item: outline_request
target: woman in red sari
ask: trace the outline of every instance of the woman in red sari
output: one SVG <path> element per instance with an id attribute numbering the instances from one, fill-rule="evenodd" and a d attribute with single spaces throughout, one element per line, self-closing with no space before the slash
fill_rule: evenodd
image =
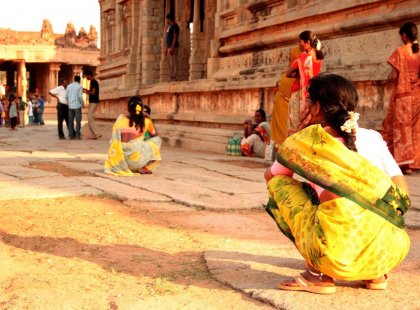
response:
<path id="1" fill-rule="evenodd" d="M 309 84 L 309 80 L 320 73 L 322 66 L 322 59 L 324 58 L 324 54 L 321 50 L 321 41 L 310 31 L 305 31 L 299 34 L 299 47 L 302 52 L 293 62 L 286 72 L 286 76 L 290 78 L 296 78 L 292 86 L 291 94 L 289 102 L 289 124 L 288 135 L 289 135 L 297 131 L 297 125 L 299 116 L 306 106 L 305 100 L 307 96 L 307 91 L 306 89 Z"/>
<path id="2" fill-rule="evenodd" d="M 392 78 L 395 87 L 386 116 L 382 124 L 382 135 L 395 159 L 402 169 L 405 174 L 410 174 L 415 170 L 420 170 L 420 84 L 419 80 L 420 68 L 420 61 L 419 44 L 417 40 L 418 32 L 416 25 L 411 22 L 407 22 L 400 28 L 399 33 L 404 44 L 395 50 L 387 62 L 392 66 Z"/>

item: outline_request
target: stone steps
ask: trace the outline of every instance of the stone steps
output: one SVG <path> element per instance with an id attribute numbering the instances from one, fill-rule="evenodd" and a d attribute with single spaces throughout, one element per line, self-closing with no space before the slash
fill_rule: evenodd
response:
<path id="1" fill-rule="evenodd" d="M 163 145 L 173 147 L 179 147 L 179 148 L 197 151 L 205 151 L 224 154 L 228 140 L 235 135 L 242 136 L 243 133 L 237 130 L 227 129 L 213 128 L 195 127 L 182 125 L 162 124 L 157 124 L 159 134 L 162 138 Z"/>
<path id="2" fill-rule="evenodd" d="M 242 136 L 243 132 L 239 129 L 210 128 L 201 126 L 161 123 L 158 119 L 155 123 L 161 137 L 163 146 L 175 147 L 195 151 L 203 151 L 224 154 L 228 140 L 235 135 Z M 361 115 L 359 125 L 362 127 L 378 130 L 380 130 L 382 121 L 385 114 L 385 110 L 381 110 L 366 108 L 359 111 Z M 102 121 L 98 121 L 98 125 L 104 137 L 110 137 L 113 122 Z M 56 120 L 56 114 L 55 106 L 50 105 L 45 110 L 44 119 L 49 120 Z M 87 121 L 87 109 L 83 110 L 83 120 Z M 241 128 L 241 124 L 238 120 L 237 128 Z"/>

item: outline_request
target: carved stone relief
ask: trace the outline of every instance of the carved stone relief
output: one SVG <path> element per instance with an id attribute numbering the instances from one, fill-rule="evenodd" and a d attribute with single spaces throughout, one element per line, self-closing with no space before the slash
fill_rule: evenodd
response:
<path id="1" fill-rule="evenodd" d="M 41 33 L 41 39 L 44 41 L 51 41 L 54 39 L 53 35 L 53 31 L 51 22 L 47 19 L 44 19 L 42 24 Z"/>

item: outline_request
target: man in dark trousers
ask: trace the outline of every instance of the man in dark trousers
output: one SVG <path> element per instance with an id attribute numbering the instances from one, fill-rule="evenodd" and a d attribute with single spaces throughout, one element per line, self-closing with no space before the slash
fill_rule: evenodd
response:
<path id="1" fill-rule="evenodd" d="M 58 129 L 58 133 L 59 139 L 65 139 L 63 128 L 63 122 L 64 120 L 69 131 L 69 118 L 68 105 L 66 95 L 66 90 L 68 83 L 68 79 L 61 79 L 59 86 L 49 91 L 49 94 L 57 99 L 57 113 Z M 69 134 L 70 138 L 70 131 Z"/>
<path id="2" fill-rule="evenodd" d="M 177 62 L 177 58 L 179 46 L 178 40 L 179 36 L 179 26 L 176 24 L 174 14 L 167 14 L 166 18 L 167 22 L 166 41 L 166 46 L 167 48 L 166 55 L 168 63 L 170 77 L 172 81 L 176 80 Z"/>
<path id="3" fill-rule="evenodd" d="M 98 131 L 95 120 L 94 115 L 96 110 L 99 103 L 99 85 L 98 81 L 94 78 L 93 72 L 91 70 L 87 70 L 84 75 L 86 79 L 90 81 L 90 86 L 89 90 L 85 89 L 84 90 L 85 93 L 89 94 L 89 98 L 88 121 L 88 126 L 90 130 L 93 135 L 93 139 L 97 139 L 101 137 L 101 136 Z"/>

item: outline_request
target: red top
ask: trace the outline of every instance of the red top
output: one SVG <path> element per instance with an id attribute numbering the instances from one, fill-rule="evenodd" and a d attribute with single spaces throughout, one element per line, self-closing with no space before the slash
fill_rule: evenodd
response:
<path id="1" fill-rule="evenodd" d="M 320 73 L 322 65 L 322 61 L 313 60 L 310 54 L 303 52 L 294 61 L 291 66 L 296 70 L 298 70 L 299 74 L 298 78 L 294 82 L 292 86 L 292 93 L 302 89 L 306 92 L 305 88 L 309 85 L 309 81 L 312 77 L 316 76 Z"/>

